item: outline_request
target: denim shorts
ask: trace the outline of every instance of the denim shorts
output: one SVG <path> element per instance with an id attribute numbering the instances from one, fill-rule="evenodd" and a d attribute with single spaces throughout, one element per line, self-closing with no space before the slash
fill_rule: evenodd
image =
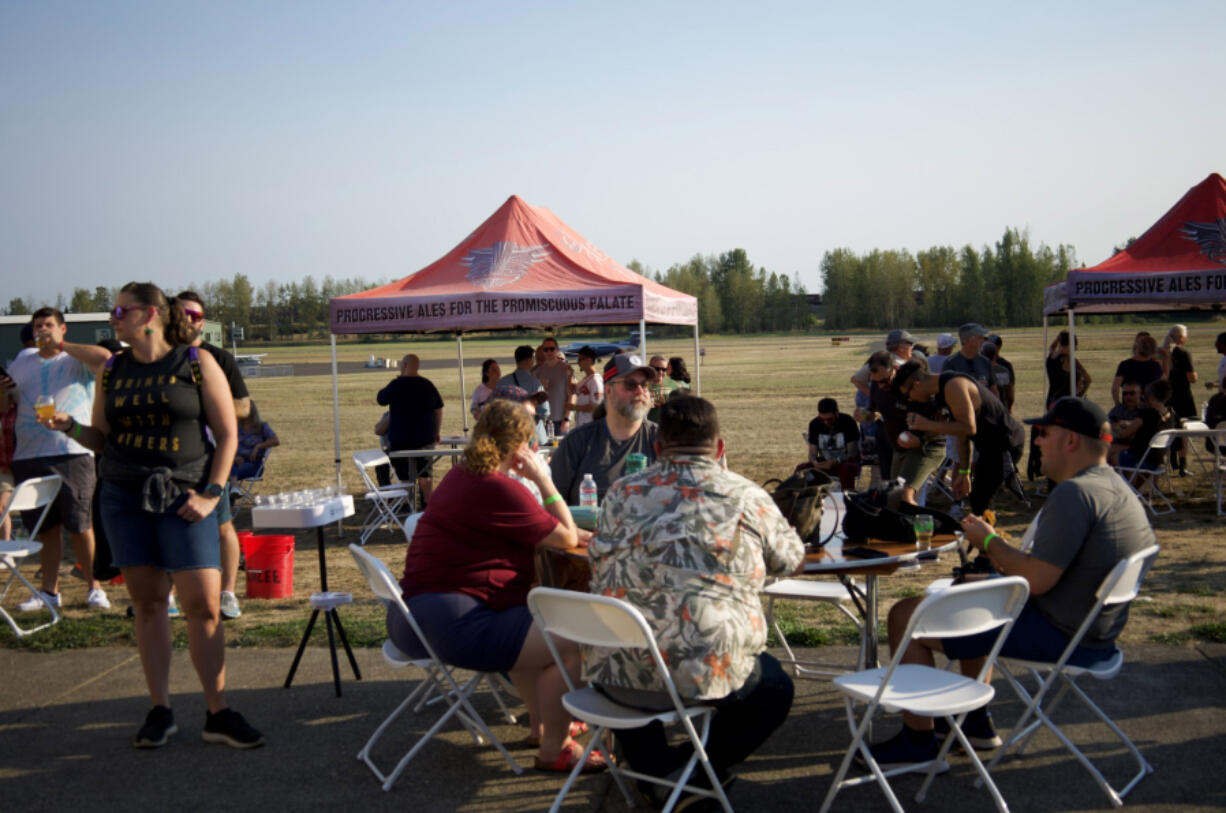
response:
<path id="1" fill-rule="evenodd" d="M 220 569 L 218 524 L 216 514 L 211 514 L 194 523 L 181 519 L 176 512 L 187 496 L 180 497 L 165 513 L 157 514 L 141 510 L 141 491 L 126 491 L 108 480 L 101 484 L 99 496 L 102 519 L 111 546 L 114 565 L 119 568 L 148 566 L 171 572 L 205 568 Z"/>
<path id="2" fill-rule="evenodd" d="M 1071 638 L 1039 613 L 1028 600 L 999 652 L 999 657 L 1054 663 L 1058 660 Z M 943 649 L 947 657 L 953 660 L 971 659 L 986 656 L 995 642 L 998 631 L 992 630 L 984 633 L 942 640 Z M 1097 649 L 1079 645 L 1071 654 L 1068 664 L 1088 669 L 1114 656 L 1117 648 Z"/>
<path id="3" fill-rule="evenodd" d="M 232 510 L 230 496 L 230 487 L 228 481 L 223 488 L 223 492 L 214 511 L 218 526 L 232 521 Z"/>
<path id="4" fill-rule="evenodd" d="M 510 670 L 516 662 L 533 622 L 527 606 L 516 606 L 497 612 L 475 597 L 458 593 L 434 593 L 414 596 L 406 602 L 418 625 L 440 659 L 447 664 L 470 670 L 495 672 Z M 396 618 L 389 614 L 389 636 L 402 651 L 412 655 L 416 645 L 409 627 L 396 607 Z"/>

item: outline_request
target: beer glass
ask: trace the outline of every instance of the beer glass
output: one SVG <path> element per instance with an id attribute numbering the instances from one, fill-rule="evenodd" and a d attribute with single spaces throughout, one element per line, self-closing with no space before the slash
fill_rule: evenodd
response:
<path id="1" fill-rule="evenodd" d="M 931 550 L 932 544 L 932 538 L 934 530 L 934 519 L 932 515 L 916 515 L 913 522 L 913 526 L 916 538 L 916 549 L 920 552 L 925 552 Z"/>
<path id="2" fill-rule="evenodd" d="M 43 422 L 51 419 L 55 411 L 55 401 L 53 396 L 49 395 L 41 395 L 36 399 L 34 409 L 39 422 Z"/>

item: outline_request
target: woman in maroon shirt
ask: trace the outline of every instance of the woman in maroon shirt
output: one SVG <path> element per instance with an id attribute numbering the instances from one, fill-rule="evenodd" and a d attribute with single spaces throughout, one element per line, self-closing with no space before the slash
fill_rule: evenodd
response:
<path id="1" fill-rule="evenodd" d="M 560 700 L 567 686 L 525 604 L 534 576 L 534 551 L 538 545 L 571 550 L 584 542 L 546 467 L 528 446 L 534 435 L 533 421 L 520 405 L 501 399 L 487 403 L 460 464 L 451 469 L 436 489 L 416 527 L 406 557 L 402 591 L 412 614 L 439 657 L 451 665 L 479 671 L 508 673 L 530 713 L 531 738 L 540 740 L 536 769 L 569 772 L 583 750 L 570 736 L 570 719 Z M 388 630 L 393 642 L 408 655 L 421 655 L 419 645 L 400 613 L 388 611 Z M 577 645 L 558 641 L 572 679 L 578 681 L 580 657 Z M 539 504 L 524 485 L 509 477 L 510 472 L 528 479 L 538 487 L 545 505 Z M 593 770 L 604 768 L 603 762 L 588 760 Z"/>

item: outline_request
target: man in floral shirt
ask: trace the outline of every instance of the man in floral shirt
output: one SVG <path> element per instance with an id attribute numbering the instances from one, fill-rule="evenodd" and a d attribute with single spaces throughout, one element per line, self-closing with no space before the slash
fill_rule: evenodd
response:
<path id="1" fill-rule="evenodd" d="M 602 506 L 596 537 L 591 542 L 592 592 L 619 597 L 641 610 L 653 630 L 678 691 L 686 702 L 704 702 L 717 707 L 707 746 L 709 758 L 721 777 L 756 750 L 786 718 L 793 698 L 793 684 L 776 659 L 765 652 L 766 627 L 759 598 L 766 576 L 793 573 L 803 560 L 803 543 L 766 492 L 750 481 L 722 468 L 724 447 L 714 406 L 702 398 L 682 397 L 663 404 L 655 465 L 612 484 Z M 590 648 L 585 653 L 584 677 L 616 701 L 642 708 L 670 708 L 647 652 Z M 664 777 L 682 767 L 692 752 L 689 745 L 669 747 L 660 722 L 616 734 L 633 769 Z"/>

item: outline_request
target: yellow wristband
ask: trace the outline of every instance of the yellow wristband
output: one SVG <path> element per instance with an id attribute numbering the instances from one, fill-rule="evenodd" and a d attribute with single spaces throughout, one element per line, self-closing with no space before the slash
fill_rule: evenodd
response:
<path id="1" fill-rule="evenodd" d="M 1000 539 L 999 535 L 995 533 L 991 533 L 984 538 L 982 545 L 982 549 L 985 554 L 988 552 L 990 542 L 994 539 Z"/>
<path id="2" fill-rule="evenodd" d="M 551 496 L 543 500 L 542 505 L 547 506 L 559 501 L 562 499 L 560 493 L 556 493 Z"/>

